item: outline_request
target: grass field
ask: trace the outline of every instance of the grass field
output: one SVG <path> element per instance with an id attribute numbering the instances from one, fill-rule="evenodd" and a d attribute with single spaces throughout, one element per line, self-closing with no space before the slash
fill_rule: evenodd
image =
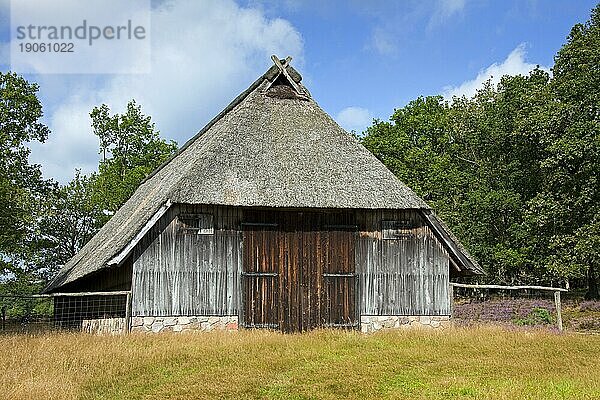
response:
<path id="1" fill-rule="evenodd" d="M 600 399 L 600 336 L 573 334 L 562 335 L 540 331 L 507 330 L 493 327 L 467 328 L 455 328 L 441 332 L 407 331 L 365 335 L 353 332 L 321 331 L 298 335 L 246 331 L 229 333 L 205 333 L 119 336 L 115 337 L 74 334 L 55 334 L 40 336 L 0 336 L 0 399 L 135 399 L 254 398 L 286 399 L 391 398 L 422 399 L 468 398 L 498 399 Z"/>

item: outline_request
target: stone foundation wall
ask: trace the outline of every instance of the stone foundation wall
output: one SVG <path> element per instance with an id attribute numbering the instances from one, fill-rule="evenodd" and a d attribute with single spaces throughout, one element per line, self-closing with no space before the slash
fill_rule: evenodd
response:
<path id="1" fill-rule="evenodd" d="M 238 316 L 181 316 L 179 317 L 132 317 L 131 326 L 131 332 L 142 332 L 155 333 L 172 331 L 177 332 L 197 330 L 202 331 L 225 330 L 225 331 L 238 330 Z M 426 328 L 431 329 L 444 329 L 451 325 L 450 316 L 395 316 L 391 315 L 385 316 L 368 316 L 362 315 L 360 327 L 362 333 L 371 333 L 383 330 L 396 329 Z"/>
<path id="2" fill-rule="evenodd" d="M 180 316 L 178 317 L 132 317 L 131 328 L 131 332 L 142 332 L 155 333 L 172 331 L 177 332 L 197 330 L 201 331 L 224 330 L 238 330 L 238 316 Z"/>
<path id="3" fill-rule="evenodd" d="M 427 328 L 444 329 L 451 325 L 450 316 L 367 316 L 363 315 L 361 318 L 361 332 L 366 333 L 376 332 L 382 330 L 416 328 Z"/>

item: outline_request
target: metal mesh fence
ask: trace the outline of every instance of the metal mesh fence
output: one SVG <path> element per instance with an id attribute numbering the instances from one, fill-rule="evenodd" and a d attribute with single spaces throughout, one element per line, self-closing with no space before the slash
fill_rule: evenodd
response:
<path id="1" fill-rule="evenodd" d="M 37 333 L 58 330 L 78 331 L 92 333 L 121 333 L 128 330 L 128 312 L 129 292 L 97 292 L 93 293 L 17 296 L 0 295 L 0 334 L 21 333 Z"/>
<path id="2" fill-rule="evenodd" d="M 457 326 L 484 323 L 491 323 L 519 327 L 531 327 L 562 331 L 563 325 L 566 330 L 589 333 L 600 333 L 600 301 L 583 300 L 581 296 L 569 293 L 566 297 L 564 289 L 532 287 L 503 287 L 492 285 L 468 285 L 451 283 L 452 303 L 452 318 Z M 20 296 L 8 295 L 0 295 L 0 334 L 37 333 L 52 331 L 70 331 L 109 334 L 116 334 L 129 331 L 131 312 L 131 292 L 126 291 L 118 292 L 102 292 Z"/>

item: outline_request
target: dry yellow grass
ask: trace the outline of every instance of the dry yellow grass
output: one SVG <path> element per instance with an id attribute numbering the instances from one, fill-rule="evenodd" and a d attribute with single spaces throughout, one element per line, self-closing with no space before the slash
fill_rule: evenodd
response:
<path id="1" fill-rule="evenodd" d="M 56 334 L 41 336 L 0 336 L 0 399 L 141 399 L 250 398 L 302 399 L 385 398 L 579 399 L 600 399 L 600 336 L 513 331 L 490 327 L 483 327 L 440 332 L 393 332 L 366 336 L 355 332 L 319 331 L 301 335 L 286 335 L 261 331 L 255 332 L 173 334 L 106 337 L 77 334 Z"/>

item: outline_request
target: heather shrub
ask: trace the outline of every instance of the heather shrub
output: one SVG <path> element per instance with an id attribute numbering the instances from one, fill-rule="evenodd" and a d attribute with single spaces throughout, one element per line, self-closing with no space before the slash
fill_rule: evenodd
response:
<path id="1" fill-rule="evenodd" d="M 596 312 L 600 312 L 600 301 L 584 301 L 580 303 L 579 307 L 580 311 L 584 312 L 589 311 Z"/>

